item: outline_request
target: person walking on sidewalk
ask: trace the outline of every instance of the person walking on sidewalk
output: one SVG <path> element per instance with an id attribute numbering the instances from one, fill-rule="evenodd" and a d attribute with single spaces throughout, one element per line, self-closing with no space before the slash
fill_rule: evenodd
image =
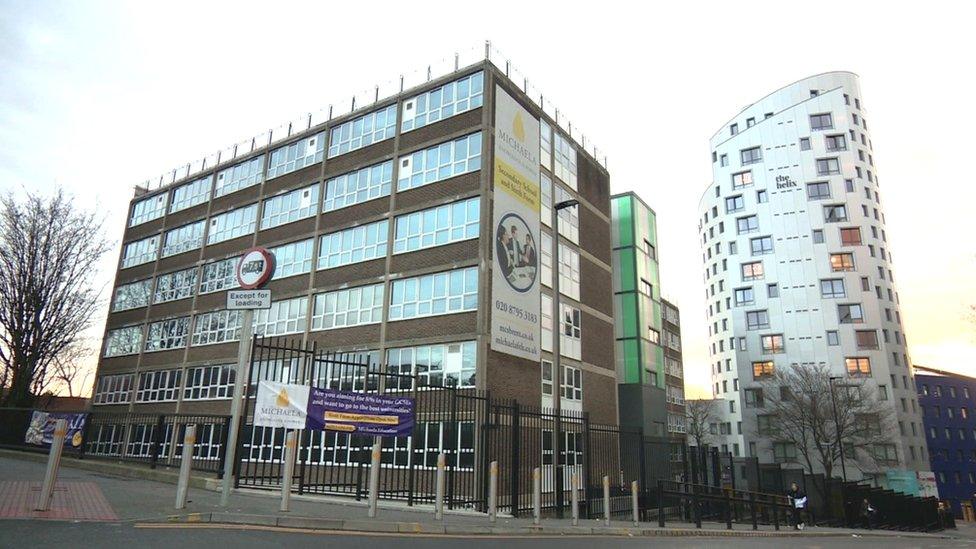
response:
<path id="1" fill-rule="evenodd" d="M 802 513 L 807 504 L 807 497 L 805 493 L 800 490 L 797 484 L 793 482 L 787 494 L 791 506 L 793 526 L 795 530 L 802 530 L 805 526 L 803 519 Z"/>

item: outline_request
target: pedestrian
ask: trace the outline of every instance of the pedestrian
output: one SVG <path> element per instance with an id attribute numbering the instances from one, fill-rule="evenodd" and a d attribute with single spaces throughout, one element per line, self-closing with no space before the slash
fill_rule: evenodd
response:
<path id="1" fill-rule="evenodd" d="M 861 515 L 863 518 L 867 529 L 873 529 L 875 514 L 876 516 L 877 511 L 870 502 L 867 498 L 864 498 L 861 505 Z"/>
<path id="2" fill-rule="evenodd" d="M 807 504 L 807 497 L 805 493 L 800 490 L 797 484 L 793 481 L 787 494 L 791 507 L 793 525 L 795 530 L 803 530 L 805 526 L 803 519 L 802 513 Z"/>

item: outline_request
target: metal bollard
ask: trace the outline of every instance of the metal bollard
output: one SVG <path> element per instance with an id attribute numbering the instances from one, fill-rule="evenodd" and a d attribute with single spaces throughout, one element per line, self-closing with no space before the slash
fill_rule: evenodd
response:
<path id="1" fill-rule="evenodd" d="M 635 527 L 639 526 L 639 508 L 638 487 L 638 483 L 636 480 L 631 482 L 632 502 L 632 507 L 633 523 Z"/>
<path id="2" fill-rule="evenodd" d="M 377 514 L 379 481 L 381 454 L 381 439 L 376 436 L 371 455 L 371 461 L 369 481 L 368 510 L 368 518 L 374 518 Z"/>
<path id="3" fill-rule="evenodd" d="M 49 511 L 50 505 L 59 469 L 62 452 L 67 431 L 67 421 L 64 419 L 57 419 L 55 423 L 55 428 L 49 452 L 49 457 L 42 489 L 35 510 L 40 511 Z"/>
<path id="4" fill-rule="evenodd" d="M 295 457 L 297 446 L 297 432 L 293 430 L 286 434 L 284 462 L 282 476 L 281 498 L 280 511 L 285 512 L 289 512 L 291 488 L 293 480 L 295 463 Z"/>
<path id="5" fill-rule="evenodd" d="M 572 526 L 578 526 L 579 520 L 579 496 L 578 492 L 579 488 L 579 477 L 578 473 L 573 473 L 571 479 L 572 493 L 571 491 L 572 519 Z"/>
<path id="6" fill-rule="evenodd" d="M 537 525 L 540 524 L 541 514 L 541 472 L 539 467 L 533 469 L 533 524 Z"/>
<path id="7" fill-rule="evenodd" d="M 604 520 L 605 526 L 610 526 L 610 517 L 611 513 L 610 504 L 610 481 L 609 476 L 604 476 L 603 479 L 604 510 Z"/>
<path id="8" fill-rule="evenodd" d="M 434 520 L 443 520 L 444 493 L 445 489 L 445 474 L 446 456 L 442 451 L 438 456 L 436 474 L 435 499 Z"/>
<path id="9" fill-rule="evenodd" d="M 488 510 L 489 516 L 489 521 L 493 523 L 497 520 L 498 476 L 498 461 L 492 461 L 490 465 L 489 494 Z"/>
<path id="10" fill-rule="evenodd" d="M 183 446 L 181 462 L 178 480 L 175 509 L 184 509 L 186 506 L 189 478 L 192 465 L 193 453 L 196 436 L 196 425 L 192 424 L 186 426 L 183 442 Z"/>

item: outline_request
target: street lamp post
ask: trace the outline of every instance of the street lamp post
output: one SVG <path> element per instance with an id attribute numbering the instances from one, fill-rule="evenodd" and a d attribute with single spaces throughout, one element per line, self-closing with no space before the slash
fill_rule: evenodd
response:
<path id="1" fill-rule="evenodd" d="M 561 460 L 562 442 L 561 407 L 563 375 L 560 358 L 561 354 L 560 343 L 562 328 L 562 322 L 560 302 L 559 264 L 559 243 L 558 214 L 561 210 L 577 206 L 579 201 L 573 199 L 557 202 L 552 208 L 551 223 L 554 250 L 553 283 L 554 294 L 552 315 L 553 321 L 553 384 L 555 427 L 553 435 L 553 460 L 557 514 L 558 518 L 563 518 L 563 506 L 564 502 L 563 485 L 564 478 Z"/>
<path id="2" fill-rule="evenodd" d="M 846 484 L 847 479 L 844 450 L 841 438 L 839 421 L 834 388 L 834 381 L 842 378 L 838 376 L 830 376 L 829 381 L 833 412 L 837 442 L 839 448 L 843 480 Z"/>

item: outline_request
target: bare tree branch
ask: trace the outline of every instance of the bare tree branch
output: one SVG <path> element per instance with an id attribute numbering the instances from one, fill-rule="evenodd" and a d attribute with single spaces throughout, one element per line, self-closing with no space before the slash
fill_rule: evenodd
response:
<path id="1" fill-rule="evenodd" d="M 711 438 L 710 424 L 715 418 L 716 411 L 715 406 L 716 401 L 713 399 L 702 399 L 698 400 L 686 400 L 687 428 L 687 435 L 692 438 L 696 446 L 704 446 L 708 444 Z"/>

